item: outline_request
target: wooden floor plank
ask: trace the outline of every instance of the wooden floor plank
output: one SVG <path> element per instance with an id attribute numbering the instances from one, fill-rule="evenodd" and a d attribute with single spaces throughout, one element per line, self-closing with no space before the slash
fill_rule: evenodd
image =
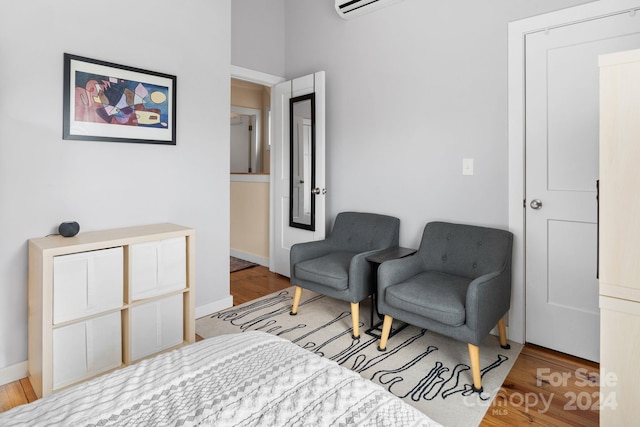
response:
<path id="1" fill-rule="evenodd" d="M 2 412 L 17 406 L 24 404 L 29 403 L 28 399 L 21 383 L 21 381 L 16 381 L 0 386 L 0 412 Z"/>
<path id="2" fill-rule="evenodd" d="M 599 376 L 598 364 L 546 349 L 534 345 L 526 344 L 492 404 L 488 408 L 480 426 L 486 427 L 537 426 L 598 426 L 598 410 L 580 410 L 579 406 L 589 402 L 595 403 L 594 393 L 598 392 Z M 232 273 L 230 280 L 230 290 L 235 306 L 289 287 L 290 283 L 288 278 L 268 271 L 266 267 L 258 266 Z M 37 399 L 27 378 L 0 387 L 0 412 L 8 410 L 12 407 L 36 400 Z"/>
<path id="3" fill-rule="evenodd" d="M 28 378 L 24 378 L 19 381 L 21 386 L 22 386 L 24 393 L 29 403 L 34 401 L 38 399 L 37 395 L 33 389 L 31 384 Z"/>
<path id="4" fill-rule="evenodd" d="M 595 363 L 527 344 L 523 349 L 506 379 L 500 392 L 493 403 L 488 409 L 481 426 L 529 425 L 572 426 L 599 426 L 599 410 L 590 408 L 596 403 L 599 389 L 598 367 Z M 588 402 L 589 410 L 584 410 L 579 408 Z"/>
<path id="5" fill-rule="evenodd" d="M 233 304 L 238 305 L 262 297 L 291 286 L 288 278 L 269 271 L 267 267 L 261 266 L 254 267 L 238 271 L 231 274 L 230 285 L 230 292 L 234 300 Z"/>

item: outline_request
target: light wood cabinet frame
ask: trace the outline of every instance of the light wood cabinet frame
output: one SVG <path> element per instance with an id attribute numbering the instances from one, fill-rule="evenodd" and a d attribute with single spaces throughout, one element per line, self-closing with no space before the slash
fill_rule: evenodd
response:
<path id="1" fill-rule="evenodd" d="M 179 294 L 183 294 L 183 342 L 179 345 L 162 351 L 168 351 L 179 346 L 195 342 L 195 230 L 179 225 L 166 223 L 97 231 L 84 232 L 69 238 L 56 235 L 32 239 L 28 243 L 29 258 L 28 285 L 28 332 L 29 379 L 37 396 L 43 397 L 59 390 L 53 390 L 53 330 L 66 325 L 114 312 L 120 311 L 122 318 L 122 367 L 134 362 L 131 358 L 131 324 L 130 307 Z M 58 325 L 53 325 L 53 261 L 55 256 L 106 249 L 113 247 L 123 247 L 123 274 L 124 286 L 123 303 L 120 308 L 108 310 Z M 186 288 L 149 298 L 131 302 L 129 284 L 130 254 L 129 247 L 134 244 L 164 240 L 183 236 L 186 240 Z"/>

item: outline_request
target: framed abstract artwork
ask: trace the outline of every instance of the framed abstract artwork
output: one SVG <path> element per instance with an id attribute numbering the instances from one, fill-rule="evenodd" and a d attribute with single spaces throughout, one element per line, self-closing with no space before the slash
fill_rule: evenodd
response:
<path id="1" fill-rule="evenodd" d="M 63 139 L 161 144 L 176 145 L 176 76 L 116 64 L 64 53 Z"/>

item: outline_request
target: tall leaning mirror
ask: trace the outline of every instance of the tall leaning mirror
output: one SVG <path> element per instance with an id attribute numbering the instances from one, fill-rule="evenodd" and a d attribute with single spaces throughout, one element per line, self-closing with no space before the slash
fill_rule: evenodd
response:
<path id="1" fill-rule="evenodd" d="M 315 122 L 315 93 L 290 98 L 290 191 L 289 196 L 290 206 L 289 225 L 292 227 L 315 231 Z"/>

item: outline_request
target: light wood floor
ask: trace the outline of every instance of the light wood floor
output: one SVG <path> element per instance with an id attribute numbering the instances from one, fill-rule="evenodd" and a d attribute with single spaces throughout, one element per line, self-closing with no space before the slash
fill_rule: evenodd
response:
<path id="1" fill-rule="evenodd" d="M 597 364 L 542 348 L 528 343 L 524 348 L 483 420 L 480 426 L 521 426 L 525 425 L 548 426 L 598 426 L 597 398 L 599 375 L 599 368 Z M 260 266 L 231 273 L 230 291 L 234 299 L 234 306 L 291 286 L 288 278 L 269 272 L 267 268 Z M 0 412 L 37 399 L 27 378 L 0 387 Z M 579 408 L 590 408 L 584 411 Z"/>

